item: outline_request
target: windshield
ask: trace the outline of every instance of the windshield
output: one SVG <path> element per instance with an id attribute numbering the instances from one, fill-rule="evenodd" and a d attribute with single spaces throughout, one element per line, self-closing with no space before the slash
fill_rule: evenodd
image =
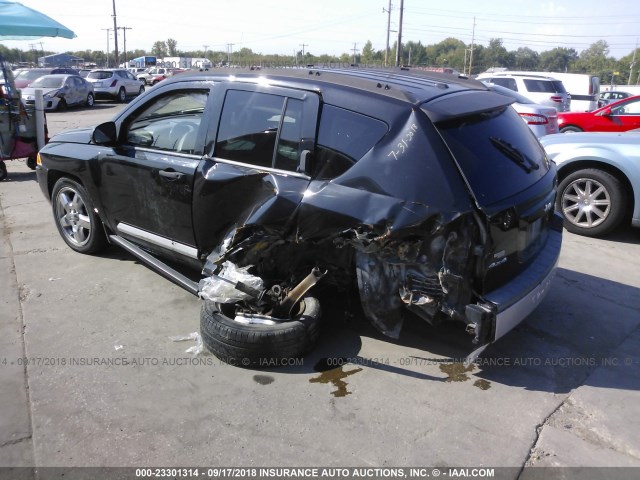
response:
<path id="1" fill-rule="evenodd" d="M 91 71 L 87 76 L 88 79 L 95 79 L 102 80 L 107 79 L 112 77 L 113 73 L 114 72 L 108 71 Z"/>
<path id="2" fill-rule="evenodd" d="M 62 87 L 63 83 L 64 83 L 65 77 L 49 77 L 45 76 L 37 79 L 31 85 L 32 88 L 58 88 Z"/>
<path id="3" fill-rule="evenodd" d="M 505 108 L 439 123 L 436 126 L 452 153 L 480 205 L 489 205 L 523 191 L 545 175 L 548 170 L 548 165 L 544 151 L 533 134 L 512 108 Z"/>
<path id="4" fill-rule="evenodd" d="M 15 79 L 26 80 L 32 80 L 40 77 L 50 72 L 51 71 L 33 70 L 23 70 L 16 75 Z"/>

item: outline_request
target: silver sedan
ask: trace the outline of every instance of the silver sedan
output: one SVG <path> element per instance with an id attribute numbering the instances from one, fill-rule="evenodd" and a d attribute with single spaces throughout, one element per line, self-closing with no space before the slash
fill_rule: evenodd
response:
<path id="1" fill-rule="evenodd" d="M 33 82 L 29 87 L 22 89 L 22 99 L 25 105 L 35 105 L 35 90 L 42 90 L 44 99 L 44 106 L 46 110 L 65 110 L 68 106 L 81 105 L 90 107 L 94 105 L 95 98 L 93 85 L 77 75 L 61 74 L 52 74 L 42 76 Z"/>
<path id="2" fill-rule="evenodd" d="M 561 134 L 544 137 L 540 140 L 548 155 L 558 166 L 558 176 L 559 182 L 556 209 L 563 215 L 565 228 L 574 233 L 589 236 L 599 236 L 609 233 L 630 216 L 632 225 L 640 228 L 640 132 L 635 131 L 627 132 L 604 132 Z"/>

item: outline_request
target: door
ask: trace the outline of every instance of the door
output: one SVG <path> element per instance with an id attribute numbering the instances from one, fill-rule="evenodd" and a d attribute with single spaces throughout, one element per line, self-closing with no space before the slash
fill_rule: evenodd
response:
<path id="1" fill-rule="evenodd" d="M 209 93 L 208 89 L 180 89 L 154 97 L 122 122 L 118 146 L 99 155 L 100 179 L 98 189 L 109 223 L 119 234 L 192 257 L 196 256 L 192 219 L 192 199 L 194 174 L 201 158 L 202 147 L 199 138 Z"/>
<path id="2" fill-rule="evenodd" d="M 198 245 L 203 253 L 212 250 L 222 242 L 226 235 L 236 228 L 258 229 L 277 236 L 283 235 L 294 226 L 292 220 L 310 181 L 305 163 L 314 149 L 319 100 L 316 93 L 276 87 L 246 86 L 231 85 L 225 88 L 224 98 L 216 98 L 217 107 L 221 112 L 210 129 L 212 155 L 205 158 L 202 173 L 196 180 L 195 195 L 199 200 L 194 206 L 194 222 Z"/>

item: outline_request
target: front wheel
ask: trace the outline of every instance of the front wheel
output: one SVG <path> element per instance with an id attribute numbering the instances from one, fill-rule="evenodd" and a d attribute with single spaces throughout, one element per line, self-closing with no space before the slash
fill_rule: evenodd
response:
<path id="1" fill-rule="evenodd" d="M 572 233 L 588 236 L 599 236 L 610 232 L 619 225 L 625 215 L 626 192 L 620 180 L 606 171 L 595 169 L 585 169 L 571 173 L 560 182 L 558 189 L 559 193 L 556 202 L 556 209 L 563 215 L 565 228 Z"/>
<path id="2" fill-rule="evenodd" d="M 72 179 L 62 178 L 55 183 L 52 193 L 52 208 L 56 226 L 65 243 L 72 249 L 80 253 L 89 254 L 97 253 L 107 246 L 107 239 L 100 219 L 95 212 L 90 198 L 84 187 Z"/>
<path id="3" fill-rule="evenodd" d="M 582 132 L 583 130 L 578 127 L 574 126 L 567 126 L 560 129 L 560 133 L 571 133 Z"/>
<path id="4" fill-rule="evenodd" d="M 251 316 L 236 315 L 236 306 L 232 304 L 220 304 L 204 299 L 201 310 L 201 333 L 204 345 L 216 356 L 229 364 L 246 367 L 281 365 L 292 359 L 301 357 L 312 349 L 318 339 L 321 310 L 319 301 L 315 297 L 306 296 L 299 303 L 297 311 L 293 318 L 283 321 L 273 319 L 265 315 Z"/>

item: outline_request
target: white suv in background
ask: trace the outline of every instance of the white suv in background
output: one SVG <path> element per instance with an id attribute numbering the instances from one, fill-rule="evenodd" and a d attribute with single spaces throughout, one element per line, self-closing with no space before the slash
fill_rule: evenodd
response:
<path id="1" fill-rule="evenodd" d="M 571 96 L 566 90 L 562 82 L 554 78 L 540 75 L 527 75 L 496 72 L 498 73 L 484 73 L 477 76 L 476 79 L 492 83 L 509 89 L 515 91 L 528 98 L 535 103 L 542 105 L 555 107 L 558 112 L 566 112 L 570 111 Z"/>
<path id="2" fill-rule="evenodd" d="M 126 102 L 127 98 L 139 95 L 145 92 L 144 84 L 134 76 L 131 72 L 126 69 L 98 69 L 90 71 L 85 79 L 93 84 L 96 99 L 105 98 L 114 99 L 122 103 Z"/>

